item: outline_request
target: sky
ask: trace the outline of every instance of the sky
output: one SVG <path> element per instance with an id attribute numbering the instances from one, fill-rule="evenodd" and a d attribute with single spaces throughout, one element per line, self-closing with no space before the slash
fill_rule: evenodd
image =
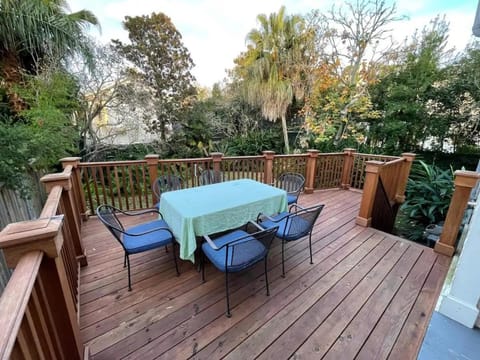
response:
<path id="1" fill-rule="evenodd" d="M 136 16 L 149 14 L 153 12 L 162 12 L 170 17 L 177 30 L 182 34 L 183 41 L 195 64 L 192 72 L 200 86 L 211 86 L 216 82 L 222 81 L 226 76 L 226 70 L 234 66 L 233 60 L 246 48 L 245 38 L 250 30 L 257 27 L 256 16 L 261 13 L 266 14 L 277 12 L 281 6 L 285 5 L 287 14 L 306 14 L 314 8 L 326 12 L 335 1 L 336 6 L 341 5 L 341 1 L 325 0 L 196 0 L 68 0 L 71 12 L 86 9 L 93 12 L 99 19 L 101 26 L 101 33 L 95 29 L 90 32 L 103 43 L 107 43 L 112 39 L 119 39 L 124 42 L 128 42 L 128 33 L 121 27 L 125 16 Z M 474 0 L 396 0 L 397 14 L 406 16 L 405 20 L 395 23 L 393 35 L 399 41 L 410 35 L 417 29 L 421 29 L 437 15 L 445 16 L 450 25 L 449 46 L 461 51 L 472 38 L 472 28 L 478 2 Z"/>

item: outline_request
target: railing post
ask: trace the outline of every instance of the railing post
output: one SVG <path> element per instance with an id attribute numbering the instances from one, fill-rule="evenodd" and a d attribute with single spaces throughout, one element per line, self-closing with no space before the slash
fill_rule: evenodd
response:
<path id="1" fill-rule="evenodd" d="M 362 196 L 359 214 L 356 219 L 356 224 L 367 227 L 371 226 L 373 206 L 375 200 L 375 196 L 379 180 L 380 173 L 383 162 L 377 161 L 367 161 L 365 171 L 366 173 L 364 186 Z"/>
<path id="2" fill-rule="evenodd" d="M 69 157 L 60 159 L 61 164 L 63 169 L 70 165 L 72 166 L 72 187 L 75 203 L 76 210 L 79 215 L 80 221 L 85 220 L 84 221 L 88 220 L 88 216 L 87 212 L 85 194 L 82 187 L 82 183 L 79 165 L 81 158 L 79 157 Z"/>
<path id="3" fill-rule="evenodd" d="M 74 174 L 69 174 L 67 169 L 67 173 L 50 174 L 43 176 L 40 180 L 44 185 L 48 194 L 54 186 L 61 186 L 63 189 L 61 197 L 64 212 L 70 231 L 72 241 L 75 251 L 76 258 L 82 267 L 88 265 L 86 254 L 81 238 L 81 224 L 80 220 L 77 216 L 71 178 Z"/>
<path id="4" fill-rule="evenodd" d="M 217 173 L 221 171 L 220 163 L 221 163 L 223 157 L 223 153 L 217 152 L 213 152 L 215 153 L 211 153 L 210 155 L 212 159 L 213 165 L 213 169 L 215 173 Z"/>
<path id="5" fill-rule="evenodd" d="M 356 150 L 352 148 L 345 148 L 343 152 L 344 154 L 344 160 L 341 181 L 341 188 L 344 189 L 349 189 L 351 185 L 351 176 L 353 167 L 354 159 L 354 154 Z"/>
<path id="6" fill-rule="evenodd" d="M 315 188 L 315 181 L 316 161 L 317 157 L 318 159 L 319 151 L 317 150 L 311 149 L 307 151 L 308 155 L 306 167 L 306 175 L 305 190 L 305 194 L 312 194 Z"/>
<path id="7" fill-rule="evenodd" d="M 57 339 L 56 346 L 60 347 L 64 358 L 77 359 L 82 359 L 82 344 L 75 306 L 69 286 L 67 275 L 60 253 L 64 240 L 61 234 L 63 216 L 56 216 L 49 218 L 44 218 L 30 221 L 8 224 L 0 234 L 0 248 L 3 249 L 8 266 L 13 268 L 27 254 L 41 251 L 45 254 L 41 263 L 37 279 L 39 283 L 44 301 L 48 308 L 44 310 L 50 314 L 52 328 L 48 327 L 48 331 L 53 332 L 52 337 Z"/>
<path id="8" fill-rule="evenodd" d="M 150 183 L 150 189 L 152 189 L 153 183 L 158 176 L 158 165 L 159 155 L 155 154 L 147 154 L 144 159 L 146 160 L 148 168 Z M 158 199 L 157 199 L 156 195 L 152 190 L 152 203 L 155 204 L 160 200 Z"/>
<path id="9" fill-rule="evenodd" d="M 401 172 L 399 175 L 395 199 L 397 203 L 402 204 L 405 200 L 405 193 L 409 175 L 413 162 L 415 159 L 416 154 L 412 153 L 402 153 L 402 157 L 404 160 L 402 164 Z"/>
<path id="10" fill-rule="evenodd" d="M 439 241 L 435 245 L 435 251 L 448 256 L 452 256 L 455 251 L 455 246 L 460 225 L 464 215 L 465 210 L 467 206 L 471 191 L 476 184 L 480 176 L 478 173 L 471 171 L 455 171 L 455 187 L 443 228 Z"/>
<path id="11" fill-rule="evenodd" d="M 273 184 L 273 161 L 275 156 L 275 152 L 273 151 L 263 151 L 264 159 L 265 163 L 264 164 L 264 183 L 269 185 Z"/>

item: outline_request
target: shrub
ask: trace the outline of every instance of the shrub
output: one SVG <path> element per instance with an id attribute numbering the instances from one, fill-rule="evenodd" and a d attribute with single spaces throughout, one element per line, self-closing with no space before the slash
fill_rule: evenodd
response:
<path id="1" fill-rule="evenodd" d="M 408 217 L 424 225 L 435 223 L 445 219 L 452 195 L 453 191 L 453 169 L 443 170 L 433 165 L 430 165 L 420 160 L 413 168 L 407 184 L 406 195 L 407 199 L 403 205 L 402 209 Z"/>

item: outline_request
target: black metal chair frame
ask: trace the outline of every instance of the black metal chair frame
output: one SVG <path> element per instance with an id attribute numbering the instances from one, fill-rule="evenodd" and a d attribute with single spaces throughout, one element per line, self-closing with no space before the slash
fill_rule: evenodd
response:
<path id="1" fill-rule="evenodd" d="M 205 240 L 211 248 L 217 251 L 226 247 L 225 264 L 225 275 L 226 297 L 227 307 L 226 316 L 231 318 L 230 306 L 228 272 L 229 267 L 228 263 L 229 255 L 229 251 L 232 251 L 232 260 L 233 258 L 233 252 L 237 244 L 250 237 L 262 242 L 266 248 L 266 253 L 263 259 L 264 261 L 264 273 L 266 286 L 267 296 L 270 296 L 269 288 L 267 262 L 268 254 L 271 243 L 273 240 L 278 227 L 274 227 L 269 229 L 265 229 L 253 221 L 249 221 L 246 225 L 247 228 L 249 224 L 254 226 L 258 231 L 238 238 L 219 247 L 215 243 L 215 239 L 212 240 L 207 234 L 203 236 Z M 202 250 L 200 262 L 202 281 L 204 284 L 205 280 L 205 258 L 206 256 Z M 234 271 L 237 272 L 247 270 L 257 263 L 258 261 L 239 271 Z"/>
<path id="2" fill-rule="evenodd" d="M 133 253 L 129 253 L 122 240 L 123 235 L 136 236 L 140 236 L 159 231 L 165 231 L 169 232 L 172 239 L 173 257 L 177 276 L 180 275 L 178 268 L 177 260 L 175 254 L 176 242 L 172 231 L 166 227 L 160 227 L 149 230 L 142 233 L 135 234 L 129 233 L 126 231 L 124 226 L 118 218 L 117 214 L 122 214 L 128 216 L 137 216 L 150 213 L 156 213 L 162 220 L 163 218 L 161 213 L 154 209 L 150 209 L 134 213 L 123 211 L 115 207 L 108 205 L 101 205 L 96 209 L 96 213 L 101 222 L 105 225 L 115 238 L 121 245 L 124 251 L 124 263 L 123 268 L 127 267 L 128 277 L 128 290 L 132 291 L 131 282 L 131 274 L 129 256 Z M 110 209 L 108 214 L 113 216 L 113 220 L 117 226 L 108 221 L 102 213 L 102 209 Z M 165 251 L 168 252 L 167 245 L 165 245 Z"/>
<path id="3" fill-rule="evenodd" d="M 292 204 L 289 208 L 289 213 L 279 218 L 275 219 L 269 216 L 263 214 L 259 214 L 257 218 L 257 222 L 261 225 L 262 221 L 266 219 L 276 223 L 280 222 L 286 219 L 285 228 L 283 234 L 285 234 L 287 228 L 294 217 L 299 216 L 303 214 L 309 213 L 316 212 L 313 216 L 308 233 L 304 233 L 300 236 L 292 239 L 285 239 L 285 236 L 280 237 L 282 241 L 282 246 L 281 250 L 282 256 L 282 277 L 286 278 L 285 277 L 285 261 L 284 257 L 285 249 L 285 243 L 291 241 L 295 241 L 305 236 L 309 235 L 309 244 L 310 264 L 313 264 L 312 245 L 311 237 L 314 225 L 317 219 L 324 207 L 324 204 L 316 205 L 306 208 L 304 208 L 297 204 Z M 294 212 L 291 210 L 294 209 Z"/>
<path id="4" fill-rule="evenodd" d="M 159 202 L 162 192 L 177 190 L 182 189 L 182 179 L 180 176 L 172 174 L 168 174 L 166 175 L 162 175 L 156 178 L 152 184 L 152 190 L 156 197 Z"/>
<path id="5" fill-rule="evenodd" d="M 280 175 L 277 180 L 277 184 L 279 188 L 281 188 L 286 191 L 290 195 L 294 195 L 296 198 L 294 202 L 290 202 L 289 205 L 296 203 L 300 194 L 304 187 L 305 179 L 303 175 L 298 173 L 289 172 L 285 172 Z"/>
<path id="6" fill-rule="evenodd" d="M 211 169 L 205 169 L 200 173 L 199 178 L 199 184 L 201 185 L 205 185 L 217 183 L 225 181 L 224 180 L 222 171 L 215 170 Z"/>

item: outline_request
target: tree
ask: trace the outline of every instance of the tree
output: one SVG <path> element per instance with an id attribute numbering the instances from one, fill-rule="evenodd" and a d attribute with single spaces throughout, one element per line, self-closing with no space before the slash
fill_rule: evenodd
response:
<path id="1" fill-rule="evenodd" d="M 308 56 L 313 40 L 312 34 L 306 26 L 304 19 L 298 15 L 286 16 L 284 7 L 282 6 L 278 13 L 272 13 L 268 17 L 264 14 L 258 15 L 259 28 L 251 30 L 247 36 L 248 50 L 237 59 L 237 72 L 244 82 L 247 101 L 251 104 L 261 106 L 262 114 L 270 121 L 281 120 L 286 154 L 290 152 L 287 123 L 288 112 L 294 103 L 303 99 L 305 92 L 306 78 L 310 72 L 304 66 L 308 61 Z"/>
<path id="2" fill-rule="evenodd" d="M 347 135 L 347 130 L 356 128 L 350 124 L 356 120 L 360 121 L 371 116 L 376 117 L 377 113 L 371 113 L 372 109 L 368 87 L 378 79 L 378 75 L 391 58 L 395 58 L 396 50 L 390 36 L 391 30 L 388 26 L 402 18 L 395 15 L 396 11 L 395 5 L 388 6 L 384 0 L 359 0 L 352 2 L 347 2 L 344 7 L 333 7 L 326 15 L 322 15 L 317 12 L 313 15 L 319 17 L 316 34 L 320 37 L 317 41 L 322 60 L 320 65 L 330 73 L 325 72 L 327 83 L 331 84 L 331 88 L 327 89 L 329 94 L 337 94 L 334 102 L 325 102 L 322 91 L 314 90 L 317 97 L 312 99 L 312 106 L 316 108 L 318 114 L 323 115 L 325 108 L 334 109 L 333 116 L 328 117 L 329 124 L 322 124 L 322 118 L 315 120 L 313 125 L 321 128 L 330 127 L 335 129 L 334 144 L 338 142 Z M 318 78 L 317 86 L 324 87 L 324 79 Z"/>
<path id="3" fill-rule="evenodd" d="M 2 156 L 0 160 L 0 183 L 10 188 L 20 190 L 25 194 L 25 188 L 22 179 L 27 171 L 44 169 L 58 163 L 58 159 L 68 156 L 76 152 L 75 146 L 77 134 L 72 122 L 72 113 L 78 109 L 77 92 L 78 88 L 75 79 L 69 74 L 63 71 L 49 69 L 36 76 L 27 76 L 21 88 L 17 87 L 19 94 L 28 106 L 15 115 L 6 113 L 0 114 L 0 152 Z"/>
<path id="4" fill-rule="evenodd" d="M 181 35 L 174 26 L 169 17 L 162 13 L 153 13 L 149 16 L 126 17 L 123 24 L 129 35 L 130 44 L 125 44 L 118 40 L 113 41 L 115 48 L 134 66 L 129 70 L 141 83 L 138 89 L 150 100 L 144 105 L 151 105 L 156 116 L 152 119 L 144 119 L 152 132 L 159 131 L 162 141 L 166 141 L 168 127 L 172 128 L 179 120 L 179 116 L 185 106 L 190 105 L 190 97 L 196 93 L 193 84 L 194 79 L 190 71 L 194 64 L 188 51 L 182 43 Z"/>
<path id="5" fill-rule="evenodd" d="M 75 13 L 67 13 L 66 1 L 60 0 L 0 0 L 0 152 L 2 156 L 0 163 L 0 183 L 14 189 L 25 190 L 22 179 L 25 172 L 48 167 L 57 162 L 59 158 L 67 156 L 74 152 L 76 141 L 76 134 L 72 122 L 72 115 L 78 105 L 78 88 L 75 79 L 65 70 L 64 61 L 75 54 L 89 55 L 89 48 L 84 31 L 88 25 L 97 25 L 98 21 L 91 12 L 85 10 Z"/>
<path id="6" fill-rule="evenodd" d="M 440 115 L 439 109 L 441 105 L 438 88 L 442 86 L 445 74 L 441 67 L 441 62 L 446 57 L 445 49 L 448 32 L 448 25 L 444 19 L 437 18 L 431 22 L 431 27 L 425 27 L 421 33 L 413 36 L 411 42 L 405 45 L 403 63 L 378 83 L 373 89 L 375 106 L 384 114 L 380 119 L 370 122 L 370 141 L 372 145 L 385 147 L 388 152 L 421 149 L 427 138 L 441 133 L 448 134 L 448 125 Z"/>
<path id="7" fill-rule="evenodd" d="M 89 45 L 84 34 L 86 27 L 90 25 L 98 25 L 98 20 L 90 11 L 84 10 L 73 13 L 67 13 L 67 3 L 63 0 L 0 0 L 0 59 L 1 75 L 6 83 L 18 83 L 22 71 L 32 74 L 36 74 L 40 66 L 44 66 L 43 61 L 55 62 L 77 54 L 89 57 L 90 53 Z"/>
<path id="8" fill-rule="evenodd" d="M 139 130 L 138 118 L 143 118 L 142 99 L 137 98 L 132 88 L 135 83 L 126 71 L 127 67 L 122 56 L 110 45 L 97 45 L 92 45 L 95 68 L 90 69 L 87 62 L 77 58 L 70 66 L 73 70 L 79 85 L 80 107 L 76 114 L 76 125 L 80 136 L 79 145 L 81 156 L 85 159 L 95 159 L 100 153 L 104 151 L 121 136 L 125 138 L 127 134 L 136 134 Z"/>
<path id="9" fill-rule="evenodd" d="M 444 81 L 434 87 L 434 91 L 436 100 L 436 117 L 446 125 L 442 127 L 435 126 L 433 135 L 437 136 L 439 144 L 443 147 L 444 139 L 450 139 L 454 152 L 463 147 L 472 147 L 477 144 L 480 133 L 480 78 L 477 71 L 480 67 L 480 49 L 478 42 L 469 45 L 461 57 L 454 62 L 448 65 L 444 70 Z"/>

